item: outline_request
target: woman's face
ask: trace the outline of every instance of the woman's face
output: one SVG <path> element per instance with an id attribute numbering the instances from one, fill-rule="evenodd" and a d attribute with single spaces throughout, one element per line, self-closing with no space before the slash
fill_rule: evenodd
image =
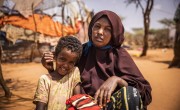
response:
<path id="1" fill-rule="evenodd" d="M 58 55 L 56 59 L 56 70 L 59 74 L 63 76 L 70 73 L 74 66 L 77 60 L 78 56 L 79 55 L 75 52 L 71 52 L 73 51 L 66 49 L 68 48 L 63 48 L 65 49 L 62 49 L 60 53 Z"/>
<path id="2" fill-rule="evenodd" d="M 109 21 L 106 17 L 103 17 L 101 18 L 95 22 L 92 28 L 92 40 L 93 44 L 97 47 L 101 47 L 105 46 L 110 42 L 112 35 L 111 36 L 112 30 L 111 25 Z"/>

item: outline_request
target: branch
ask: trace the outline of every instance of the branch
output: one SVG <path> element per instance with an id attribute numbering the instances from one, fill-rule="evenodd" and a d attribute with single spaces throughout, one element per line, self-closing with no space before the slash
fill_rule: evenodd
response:
<path id="1" fill-rule="evenodd" d="M 145 13 L 148 14 L 150 13 L 153 7 L 154 1 L 155 0 L 148 0 L 147 3 L 146 9 Z"/>
<path id="2" fill-rule="evenodd" d="M 145 12 L 143 7 L 140 1 L 141 0 L 137 0 L 138 4 L 142 10 L 143 15 Z M 149 1 L 150 0 L 148 0 L 148 1 Z"/>

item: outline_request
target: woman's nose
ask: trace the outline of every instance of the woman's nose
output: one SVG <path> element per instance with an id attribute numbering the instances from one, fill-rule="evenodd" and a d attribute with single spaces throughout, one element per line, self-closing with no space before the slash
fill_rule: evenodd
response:
<path id="1" fill-rule="evenodd" d="M 103 28 L 100 28 L 98 31 L 99 34 L 103 34 Z"/>

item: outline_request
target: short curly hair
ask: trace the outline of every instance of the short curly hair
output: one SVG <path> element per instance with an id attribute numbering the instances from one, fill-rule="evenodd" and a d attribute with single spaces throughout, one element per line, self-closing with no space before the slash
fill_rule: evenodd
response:
<path id="1" fill-rule="evenodd" d="M 78 55 L 78 59 L 77 57 L 78 61 L 81 56 L 82 52 L 82 44 L 81 43 L 76 37 L 72 36 L 65 36 L 61 38 L 60 38 L 57 45 L 55 49 L 55 57 L 59 56 L 58 55 L 62 50 L 62 49 L 66 48 L 72 51 L 73 52 L 77 53 Z"/>

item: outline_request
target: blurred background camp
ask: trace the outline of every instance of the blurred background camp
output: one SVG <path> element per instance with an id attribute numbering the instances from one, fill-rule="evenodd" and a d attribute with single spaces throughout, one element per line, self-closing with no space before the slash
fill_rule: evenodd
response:
<path id="1" fill-rule="evenodd" d="M 85 5 L 82 1 L 76 0 L 34 0 L 28 1 L 30 0 L 1 0 L 0 5 L 0 23 L 1 29 L 0 33 L 1 45 L 3 46 L 3 50 L 2 61 L 12 61 L 14 60 L 19 61 L 23 61 L 18 59 L 24 59 L 24 61 L 31 61 L 36 57 L 41 55 L 43 51 L 47 51 L 55 46 L 59 38 L 66 35 L 76 35 L 81 32 L 84 28 L 82 26 L 89 22 L 91 16 L 91 12 Z M 87 39 L 82 34 L 79 38 L 82 42 Z M 85 38 L 80 38 L 80 37 L 84 37 Z"/>
<path id="2" fill-rule="evenodd" d="M 180 78 L 180 27 L 180 0 L 0 0 L 0 43 L 1 47 L 0 54 L 1 59 L 0 62 L 0 109 L 5 110 L 12 110 L 16 109 L 21 110 L 30 110 L 34 109 L 32 102 L 33 96 L 39 76 L 48 72 L 41 66 L 41 57 L 43 52 L 48 51 L 54 51 L 54 47 L 59 39 L 61 37 L 67 35 L 74 35 L 83 43 L 88 41 L 87 31 L 88 25 L 93 15 L 99 11 L 107 9 L 116 12 L 121 17 L 125 30 L 125 40 L 122 46 L 126 48 L 145 77 L 150 83 L 153 89 L 152 90 L 153 100 L 149 107 L 149 110 L 180 110 L 179 102 L 180 90 L 178 84 L 180 84 L 179 76 Z"/>
<path id="3" fill-rule="evenodd" d="M 143 8 L 140 7 L 137 2 L 131 2 L 134 0 L 113 0 L 110 2 L 107 0 L 48 0 L 0 0 L 0 38 L 1 44 L 3 48 L 2 62 L 25 62 L 32 61 L 36 58 L 40 56 L 45 51 L 52 50 L 56 44 L 58 39 L 63 36 L 68 35 L 76 35 L 82 43 L 86 42 L 88 40 L 87 31 L 88 24 L 93 14 L 101 10 L 107 9 L 116 12 L 122 19 L 125 29 L 125 34 L 126 38 L 123 46 L 129 49 L 136 49 L 143 50 L 144 40 L 145 34 L 146 36 L 143 20 L 144 22 L 143 14 L 146 10 L 146 2 L 142 2 Z M 175 24 L 173 19 L 179 0 L 165 0 L 162 2 L 159 0 L 154 0 L 152 10 L 150 8 L 149 15 L 150 22 L 148 29 L 148 44 L 149 48 L 173 48 L 175 35 Z M 142 13 L 143 9 L 145 11 Z"/>
<path id="4" fill-rule="evenodd" d="M 175 24 L 173 20 L 174 15 L 179 1 L 177 0 L 172 1 L 168 0 L 164 0 L 162 3 L 160 0 L 156 0 L 151 3 L 142 2 L 142 7 L 136 2 L 132 2 L 132 0 L 122 1 L 113 0 L 110 2 L 107 0 L 90 1 L 88 0 L 30 0 L 1 0 L 0 5 L 0 36 L 1 44 L 3 48 L 2 62 L 25 62 L 32 61 L 36 58 L 42 55 L 43 52 L 49 50 L 53 51 L 59 37 L 67 35 L 73 35 L 77 36 L 82 43 L 86 42 L 88 40 L 87 31 L 87 27 L 90 20 L 94 13 L 106 9 L 111 10 L 119 14 L 122 19 L 125 29 L 125 34 L 126 38 L 124 43 L 124 47 L 131 49 L 136 49 L 145 50 L 142 45 L 146 46 L 146 41 L 144 41 L 144 37 L 148 38 L 148 44 L 149 48 L 173 48 L 175 35 Z M 145 18 L 150 19 L 146 26 L 146 30 L 143 22 Z M 152 7 L 152 9 L 147 9 L 148 5 Z M 146 12 L 148 17 L 143 17 L 143 12 L 145 16 Z"/>

